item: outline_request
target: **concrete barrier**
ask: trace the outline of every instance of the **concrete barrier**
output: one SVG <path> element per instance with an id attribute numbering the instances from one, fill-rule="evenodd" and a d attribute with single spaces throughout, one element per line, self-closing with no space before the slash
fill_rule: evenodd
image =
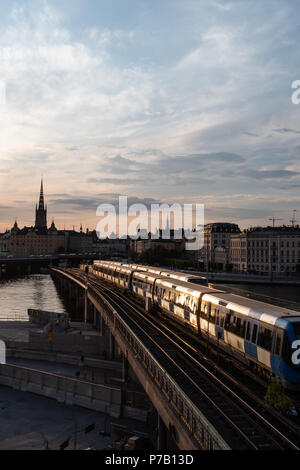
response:
<path id="1" fill-rule="evenodd" d="M 63 330 L 69 328 L 69 318 L 68 314 L 63 313 L 49 312 L 38 310 L 32 309 L 28 309 L 28 313 L 29 321 L 38 325 L 42 327 L 48 324 L 58 327 Z"/>
<path id="2" fill-rule="evenodd" d="M 29 342 L 20 344 L 21 349 L 35 350 L 45 352 L 54 352 L 67 353 L 71 351 L 76 354 L 76 353 L 86 355 L 102 355 L 104 351 L 107 351 L 109 346 L 107 337 L 85 332 L 81 334 L 77 334 L 53 332 L 52 336 L 50 341 L 47 333 L 33 331 L 29 331 Z M 18 347 L 18 343 L 9 343 L 9 348 Z"/>
<path id="3" fill-rule="evenodd" d="M 33 393 L 51 398 L 68 405 L 75 405 L 97 411 L 108 413 L 111 417 L 119 418 L 121 411 L 122 393 L 120 389 L 103 385 L 85 382 L 71 378 L 11 365 L 4 364 L 0 364 L 0 384 L 6 386 L 19 390 Z"/>
<path id="4" fill-rule="evenodd" d="M 26 359 L 50 362 L 73 365 L 78 366 L 82 365 L 81 359 L 81 355 L 73 355 L 51 352 L 53 351 L 39 351 L 15 348 L 7 348 L 7 357 L 10 358 Z M 84 365 L 88 367 L 103 369 L 115 370 L 116 372 L 120 372 L 122 370 L 122 366 L 121 362 L 110 361 L 96 358 L 90 357 L 85 356 L 84 361 Z"/>

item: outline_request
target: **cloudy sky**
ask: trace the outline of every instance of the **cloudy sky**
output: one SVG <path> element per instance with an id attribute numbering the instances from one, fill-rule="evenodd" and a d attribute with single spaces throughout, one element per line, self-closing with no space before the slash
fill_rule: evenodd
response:
<path id="1" fill-rule="evenodd" d="M 300 209 L 300 106 L 292 103 L 292 82 L 300 79 L 300 26 L 299 1 L 295 0 L 90 0 L 28 0 L 20 1 L 2 0 L 1 5 L 0 30 L 0 86 L 6 88 L 6 101 L 0 103 L 0 230 L 11 227 L 16 216 L 21 226 L 33 224 L 35 203 L 38 197 L 41 175 L 43 175 L 50 222 L 53 215 L 59 228 L 83 225 L 92 228 L 97 224 L 96 209 L 99 203 L 115 200 L 118 195 L 128 195 L 131 201 L 197 202 L 205 204 L 206 221 L 231 221 L 243 227 L 267 223 L 273 215 L 288 223 L 294 209 Z"/>

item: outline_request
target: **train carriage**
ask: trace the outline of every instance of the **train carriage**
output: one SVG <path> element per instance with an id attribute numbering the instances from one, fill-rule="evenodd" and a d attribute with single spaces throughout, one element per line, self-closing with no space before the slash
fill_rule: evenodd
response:
<path id="1" fill-rule="evenodd" d="M 148 298 L 152 299 L 153 294 L 153 290 L 157 277 L 143 271 L 133 271 L 132 278 L 132 293 L 136 294 L 145 299 L 148 297 Z"/>
<path id="2" fill-rule="evenodd" d="M 185 273 L 181 273 L 185 280 L 162 276 L 167 272 L 156 268 L 105 261 L 99 261 L 94 263 L 93 269 L 96 274 L 119 286 L 128 288 L 131 292 L 144 300 L 151 299 L 153 306 L 161 312 L 188 327 L 196 334 L 202 335 L 211 343 L 246 364 L 256 372 L 268 377 L 274 375 L 281 378 L 285 387 L 294 390 L 300 390 L 300 356 L 299 352 L 299 361 L 295 359 L 297 351 L 293 349 L 294 342 L 298 340 L 300 348 L 300 316 L 298 312 L 225 292 L 202 285 L 196 285 L 186 280 Z"/>
<path id="3" fill-rule="evenodd" d="M 104 261 L 95 261 L 94 263 L 95 265 L 100 264 L 104 266 L 121 266 L 126 267 L 135 271 L 140 271 L 150 273 L 150 274 L 173 279 L 176 279 L 180 281 L 189 282 L 201 285 L 208 285 L 207 278 L 202 276 L 188 274 L 186 273 L 178 272 L 168 269 L 150 266 L 126 263 L 122 262 Z"/>
<path id="4" fill-rule="evenodd" d="M 292 363 L 292 344 L 300 333 L 300 316 L 298 312 L 251 299 L 231 294 L 222 293 L 217 295 L 205 294 L 202 299 L 200 324 L 203 329 L 203 318 L 210 323 L 209 334 L 212 340 L 217 340 L 219 345 L 241 361 L 246 363 L 251 367 L 267 376 L 275 375 L 281 377 L 285 386 L 289 388 L 298 388 L 300 384 L 300 366 Z"/>
<path id="5" fill-rule="evenodd" d="M 217 290 L 211 289 L 206 286 L 191 286 L 189 283 L 181 281 L 177 281 L 167 278 L 158 278 L 156 281 L 153 296 L 153 303 L 158 306 L 159 309 L 168 315 L 174 317 L 183 324 L 192 327 L 194 332 L 198 333 L 199 327 L 199 303 L 202 296 L 208 292 L 220 292 Z"/>

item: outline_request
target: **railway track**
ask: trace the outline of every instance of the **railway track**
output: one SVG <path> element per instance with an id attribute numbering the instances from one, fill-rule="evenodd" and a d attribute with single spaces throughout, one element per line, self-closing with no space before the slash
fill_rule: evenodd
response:
<path id="1" fill-rule="evenodd" d="M 234 387 L 232 381 L 219 378 L 216 373 L 200 362 L 199 351 L 185 338 L 181 336 L 162 322 L 160 318 L 154 318 L 145 313 L 141 307 L 137 307 L 133 302 L 111 288 L 106 282 L 90 276 L 89 283 L 93 290 L 105 297 L 115 309 L 124 317 L 131 328 L 135 330 L 139 337 L 152 352 L 155 350 L 161 363 L 206 417 L 216 428 L 232 449 L 250 449 L 263 450 L 290 449 L 299 450 L 298 444 L 289 433 L 283 432 L 269 419 L 265 417 L 243 398 L 241 397 L 239 385 L 235 380 Z M 85 276 L 74 269 L 67 271 L 82 281 Z"/>

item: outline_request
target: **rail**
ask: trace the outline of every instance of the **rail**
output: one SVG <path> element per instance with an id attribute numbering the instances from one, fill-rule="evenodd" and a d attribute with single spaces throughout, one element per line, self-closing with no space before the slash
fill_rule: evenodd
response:
<path id="1" fill-rule="evenodd" d="M 135 356 L 139 361 L 160 390 L 162 394 L 168 401 L 173 410 L 182 423 L 197 442 L 200 448 L 207 450 L 227 450 L 231 448 L 228 445 L 222 438 L 213 428 L 202 412 L 198 409 L 173 378 L 167 373 L 154 356 L 133 331 L 126 322 L 110 304 L 104 296 L 91 286 L 88 286 L 88 296 L 92 302 L 100 302 L 112 330 L 117 329 L 121 335 L 134 352 Z M 75 276 L 69 274 L 58 268 L 53 268 L 53 270 L 68 277 L 78 283 L 80 280 Z M 174 435 L 176 441 L 176 430 L 170 430 Z"/>

